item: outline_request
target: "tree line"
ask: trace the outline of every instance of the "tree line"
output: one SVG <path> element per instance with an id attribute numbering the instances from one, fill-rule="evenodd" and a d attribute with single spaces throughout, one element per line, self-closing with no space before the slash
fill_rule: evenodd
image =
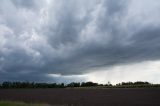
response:
<path id="1" fill-rule="evenodd" d="M 136 81 L 138 82 L 125 82 L 119 83 L 115 85 L 113 85 L 109 82 L 106 84 L 100 84 L 92 82 L 73 82 L 68 84 L 60 83 L 43 83 L 27 82 L 4 82 L 0 84 L 0 88 L 71 88 L 80 87 L 78 88 L 83 87 L 95 87 L 99 88 L 97 87 L 102 88 L 134 88 L 149 87 L 160 87 L 160 84 L 152 84 L 148 82 Z"/>

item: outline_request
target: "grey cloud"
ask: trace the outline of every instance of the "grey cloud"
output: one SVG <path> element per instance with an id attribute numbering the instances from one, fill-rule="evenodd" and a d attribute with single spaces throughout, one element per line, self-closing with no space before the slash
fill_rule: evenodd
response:
<path id="1" fill-rule="evenodd" d="M 15 7 L 18 9 L 32 9 L 32 11 L 35 10 L 42 8 L 46 3 L 44 0 L 15 0 L 11 2 L 15 5 Z"/>
<path id="2" fill-rule="evenodd" d="M 4 74 L 5 73 L 1 74 L 0 81 L 0 82 L 7 81 L 16 81 L 14 82 L 19 81 L 24 81 L 35 82 L 33 81 L 38 82 L 56 82 L 56 79 L 52 78 L 52 79 L 45 75 L 41 74 L 27 74 L 13 73 L 6 73 Z"/>
<path id="3" fill-rule="evenodd" d="M 70 0 L 68 1 L 64 1 L 56 2 L 58 6 L 53 6 L 49 12 L 50 19 L 49 22 L 51 22 L 47 27 L 47 31 L 43 34 L 47 35 L 46 34 L 48 35 L 48 40 L 51 45 L 56 48 L 57 47 L 60 45 L 74 44 L 74 43 L 78 42 L 78 41 L 80 34 L 81 30 L 83 30 L 83 28 L 87 23 L 87 16 L 83 17 L 83 19 L 80 19 L 78 15 L 82 14 L 81 13 L 80 8 L 81 10 L 82 6 L 77 4 L 81 2 L 79 1 L 74 1 Z M 53 9 L 58 10 L 52 12 Z M 55 19 L 55 20 L 52 24 L 52 22 L 53 19 Z M 55 24 L 54 26 L 55 22 L 56 20 L 56 26 Z M 83 3 L 83 0 L 82 1 Z"/>
<path id="4" fill-rule="evenodd" d="M 26 0 L 28 1 L 24 0 L 15 0 L 12 2 L 16 5 L 14 6 L 19 6 L 21 8 L 25 8 L 23 7 L 29 8 L 34 7 L 36 5 L 35 0 Z"/>
<path id="5" fill-rule="evenodd" d="M 160 32 L 160 22 L 152 21 L 160 16 L 160 14 L 156 15 L 150 16 L 154 10 L 157 13 L 158 6 L 153 8 L 149 7 L 147 12 L 145 13 L 137 8 L 134 13 L 130 13 L 134 6 L 136 7 L 136 3 L 131 0 L 130 1 L 122 0 L 100 0 L 102 1 L 95 0 L 91 1 L 81 0 L 77 1 L 71 0 L 66 1 L 62 0 L 58 1 L 58 0 L 47 2 L 48 1 L 24 0 L 14 0 L 16 1 L 7 0 L 0 3 L 0 28 L 1 26 L 0 35 L 0 70 L 1 76 L 3 75 L 0 80 L 9 79 L 14 80 L 24 80 L 45 81 L 51 79 L 45 75 L 50 74 L 66 74 L 64 75 L 83 74 L 88 73 L 92 68 L 109 67 L 121 64 L 126 64 L 148 60 L 154 60 L 160 58 L 159 52 L 160 46 L 158 42 L 160 40 L 159 36 Z M 24 9 L 25 7 L 25 11 L 20 11 Z M 141 5 L 145 5 L 145 1 L 144 3 Z M 52 80 L 58 80 L 57 78 Z"/>

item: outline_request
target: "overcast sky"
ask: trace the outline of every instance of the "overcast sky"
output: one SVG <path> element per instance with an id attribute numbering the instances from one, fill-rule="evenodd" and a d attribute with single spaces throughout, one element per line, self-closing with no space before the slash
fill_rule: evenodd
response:
<path id="1" fill-rule="evenodd" d="M 144 81 L 149 81 L 155 83 L 160 83 L 160 0 L 0 0 L 0 81 L 24 81 L 53 82 L 92 81 L 102 83 L 109 81 L 116 83 L 123 81 L 135 81 L 139 80 Z"/>

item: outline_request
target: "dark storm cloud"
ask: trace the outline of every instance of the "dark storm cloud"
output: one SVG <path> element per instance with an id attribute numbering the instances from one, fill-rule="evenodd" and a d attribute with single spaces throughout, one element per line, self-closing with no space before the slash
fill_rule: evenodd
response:
<path id="1" fill-rule="evenodd" d="M 160 16 L 158 9 L 160 2 L 156 1 L 147 1 L 143 0 L 139 2 L 136 2 L 132 0 L 127 1 L 125 0 L 91 0 L 77 0 L 79 1 L 70 0 L 66 1 L 62 0 L 54 0 L 52 1 L 48 0 L 44 1 L 32 0 L 2 0 L 0 6 L 0 72 L 1 80 L 25 80 L 42 81 L 51 80 L 46 75 L 53 74 L 83 74 L 94 68 L 116 66 L 114 65 L 125 64 L 140 62 L 147 60 L 158 60 L 160 57 L 160 46 L 158 42 L 160 41 L 160 21 L 158 20 Z"/>

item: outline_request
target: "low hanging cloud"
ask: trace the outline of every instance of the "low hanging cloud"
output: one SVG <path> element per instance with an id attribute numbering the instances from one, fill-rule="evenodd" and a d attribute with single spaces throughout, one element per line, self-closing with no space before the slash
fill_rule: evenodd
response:
<path id="1" fill-rule="evenodd" d="M 50 74 L 61 74 L 65 76 L 72 75 L 80 75 L 90 73 L 96 68 L 98 70 L 103 67 L 114 67 L 118 65 L 123 65 L 148 61 L 156 61 L 160 59 L 160 43 L 159 45 L 160 38 L 160 14 L 159 12 L 160 2 L 156 0 L 143 0 L 139 1 L 131 0 L 86 0 L 47 0 L 2 0 L 0 4 L 0 80 L 17 80 L 50 81 Z M 51 80 L 58 81 L 57 77 Z"/>

